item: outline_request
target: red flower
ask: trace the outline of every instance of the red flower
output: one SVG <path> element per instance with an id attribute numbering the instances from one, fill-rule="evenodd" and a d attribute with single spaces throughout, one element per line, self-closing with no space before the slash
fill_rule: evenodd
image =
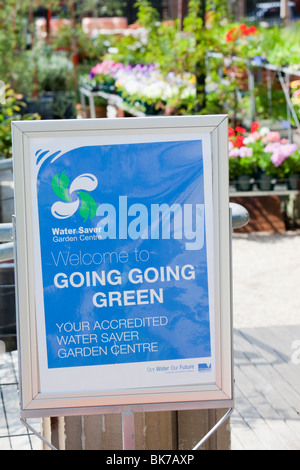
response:
<path id="1" fill-rule="evenodd" d="M 258 33 L 258 29 L 254 26 L 250 26 L 248 29 L 248 35 L 253 35 Z"/>
<path id="2" fill-rule="evenodd" d="M 235 134 L 235 132 L 233 128 L 231 127 L 229 127 L 229 138 L 233 137 Z"/>
<path id="3" fill-rule="evenodd" d="M 255 26 L 251 26 L 248 28 L 246 24 L 241 24 L 240 27 L 236 26 L 231 29 L 226 33 L 225 38 L 226 42 L 233 42 L 240 38 L 241 38 L 255 34 L 259 32 Z"/>
<path id="4" fill-rule="evenodd" d="M 240 32 L 245 35 L 249 34 L 248 33 L 248 28 L 245 24 L 241 24 L 239 28 Z"/>
<path id="5" fill-rule="evenodd" d="M 252 126 L 251 127 L 251 133 L 253 133 L 257 131 L 259 129 L 260 125 L 258 122 L 253 122 Z"/>
<path id="6" fill-rule="evenodd" d="M 246 132 L 247 131 L 243 128 L 239 126 L 235 128 L 235 130 L 237 133 L 241 133 L 242 134 Z"/>
<path id="7" fill-rule="evenodd" d="M 232 42 L 236 40 L 237 39 L 233 36 L 235 32 L 235 28 L 234 28 L 230 30 L 226 33 L 225 38 L 226 42 Z"/>
<path id="8" fill-rule="evenodd" d="M 243 146 L 244 142 L 244 138 L 245 139 L 243 136 L 237 136 L 236 138 L 236 142 L 235 146 L 239 148 Z"/>

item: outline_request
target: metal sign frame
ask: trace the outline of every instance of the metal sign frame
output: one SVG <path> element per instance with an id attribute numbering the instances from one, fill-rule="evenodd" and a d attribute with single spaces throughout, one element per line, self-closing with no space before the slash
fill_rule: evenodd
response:
<path id="1" fill-rule="evenodd" d="M 228 120 L 226 115 L 212 116 L 161 117 L 94 120 L 44 121 L 12 122 L 14 162 L 15 205 L 16 224 L 14 237 L 16 272 L 16 293 L 20 386 L 20 405 L 22 418 L 55 416 L 65 416 L 109 413 L 220 408 L 232 408 L 234 402 L 233 389 L 231 270 L 231 226 L 229 208 L 228 165 Z M 212 250 L 214 323 L 213 330 L 216 374 L 213 382 L 171 386 L 159 386 L 121 390 L 69 390 L 65 392 L 59 388 L 59 375 L 52 374 L 52 385 L 49 391 L 43 381 L 45 364 L 42 360 L 40 330 L 37 324 L 37 305 L 41 302 L 40 283 L 37 279 L 36 258 L 40 256 L 36 233 L 38 216 L 35 212 L 33 201 L 37 183 L 32 176 L 31 166 L 34 158 L 31 145 L 44 139 L 58 139 L 62 137 L 71 143 L 74 138 L 109 140 L 122 139 L 127 142 L 168 142 L 174 139 L 188 140 L 190 137 L 208 142 L 211 154 L 205 157 L 209 163 L 209 171 L 207 175 L 211 180 L 210 192 L 212 213 L 209 214 L 212 230 L 210 243 Z M 74 383 L 81 381 L 79 376 L 73 378 L 75 368 L 63 368 L 63 372 Z M 93 375 L 93 368 L 88 368 Z"/>

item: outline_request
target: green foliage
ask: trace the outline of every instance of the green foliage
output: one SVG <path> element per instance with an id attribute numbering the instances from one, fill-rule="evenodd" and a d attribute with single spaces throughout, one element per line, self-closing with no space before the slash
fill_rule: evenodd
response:
<path id="1" fill-rule="evenodd" d="M 229 158 L 229 177 L 231 180 L 235 180 L 238 176 L 245 175 L 250 176 L 254 176 L 256 169 L 256 161 L 255 156 L 251 157 L 237 157 L 233 158 L 233 157 Z"/>
<path id="2" fill-rule="evenodd" d="M 84 16 L 91 13 L 94 17 L 111 16 L 123 16 L 125 8 L 127 4 L 127 0 L 101 0 L 101 2 L 98 0 L 85 0 L 77 3 L 77 14 L 80 16 Z"/>
<path id="3" fill-rule="evenodd" d="M 219 26 L 225 11 L 225 2 L 221 0 L 215 2 L 196 0 L 191 0 L 189 4 L 189 13 L 184 22 L 184 31 L 191 34 L 194 40 L 194 45 L 191 49 L 191 56 L 192 66 L 196 76 L 196 90 L 197 96 L 195 106 L 195 111 L 199 113 L 204 114 L 208 112 L 205 92 L 206 78 L 207 73 L 205 56 L 208 51 L 218 51 L 220 42 L 219 31 Z"/>
<path id="4" fill-rule="evenodd" d="M 183 74 L 187 72 L 195 73 L 197 77 L 197 96 L 200 112 L 204 114 L 207 110 L 204 105 L 204 93 L 206 69 L 205 54 L 207 50 L 217 50 L 220 40 L 218 27 L 225 10 L 226 1 L 222 0 L 216 2 L 206 1 L 206 10 L 202 12 L 203 2 L 199 0 L 191 0 L 189 6 L 189 15 L 185 18 L 183 32 L 179 27 L 178 21 L 168 22 L 161 22 L 157 11 L 153 8 L 148 0 L 138 0 L 136 4 L 138 11 L 138 22 L 147 32 L 147 38 L 129 36 L 117 40 L 114 44 L 118 52 L 108 57 L 120 62 L 134 65 L 140 63 L 147 64 L 156 63 L 164 76 L 171 71 L 177 74 Z M 193 112 L 196 105 L 195 101 L 187 104 L 187 112 Z M 209 10 L 208 28 L 203 19 Z"/>
<path id="5" fill-rule="evenodd" d="M 285 174 L 292 175 L 296 174 L 300 175 L 300 149 L 297 149 L 295 153 L 289 156 L 288 160 L 282 163 L 285 164 L 288 166 L 288 170 Z"/>
<path id="6" fill-rule="evenodd" d="M 12 149 L 11 126 L 11 122 L 23 119 L 24 120 L 39 119 L 38 115 L 25 115 L 21 113 L 24 108 L 24 104 L 21 100 L 22 96 L 16 95 L 9 85 L 6 85 L 5 98 L 5 104 L 0 105 L 0 158 L 12 158 Z"/>
<path id="7" fill-rule="evenodd" d="M 27 73 L 25 56 L 26 54 L 28 26 L 28 20 L 29 12 L 32 7 L 32 0 L 6 0 L 1 2 L 0 13 L 0 55 L 1 59 L 0 80 L 10 84 L 16 89 L 20 90 L 20 85 L 23 73 Z M 58 4 L 58 0 L 48 0 L 47 5 L 48 8 L 55 8 Z M 45 3 L 42 1 L 34 1 L 36 7 Z"/>
<path id="8" fill-rule="evenodd" d="M 74 39 L 76 42 L 78 50 L 79 62 L 84 63 L 85 61 L 94 62 L 107 53 L 107 50 L 110 45 L 110 38 L 102 35 L 92 39 L 83 30 L 80 24 L 76 24 L 75 26 L 69 25 L 62 25 L 59 30 L 57 35 L 51 43 L 51 50 L 63 50 L 70 53 Z"/>
<path id="9" fill-rule="evenodd" d="M 236 54 L 243 59 L 249 59 L 256 55 L 264 57 L 271 63 L 281 66 L 287 65 L 299 69 L 300 23 L 295 23 L 288 27 L 278 26 L 259 30 L 259 35 L 248 36 L 244 41 L 228 44 L 225 38 L 226 31 L 239 25 L 229 23 L 227 19 L 227 0 L 190 0 L 188 14 L 184 21 L 182 32 L 178 21 L 162 22 L 158 13 L 149 0 L 137 0 L 135 6 L 137 10 L 137 21 L 144 29 L 142 35 L 115 36 L 101 36 L 91 39 L 83 31 L 79 23 L 74 26 L 62 26 L 58 35 L 51 44 L 43 48 L 35 47 L 33 51 L 27 51 L 28 20 L 30 9 L 39 5 L 47 6 L 58 12 L 59 0 L 38 1 L 24 0 L 6 0 L 1 3 L 0 14 L 0 48 L 1 60 L 0 79 L 7 83 L 20 92 L 29 96 L 42 91 L 66 91 L 72 89 L 74 75 L 71 58 L 74 39 L 78 47 L 80 64 L 94 64 L 101 61 L 111 47 L 114 53 L 110 57 L 125 64 L 158 64 L 163 76 L 172 71 L 179 76 L 187 72 L 195 75 L 197 88 L 197 100 L 189 99 L 183 104 L 174 98 L 170 105 L 176 107 L 178 112 L 187 113 L 228 113 L 231 121 L 240 121 L 250 114 L 249 94 L 245 88 L 238 94 L 240 84 L 236 76 L 226 74 L 223 80 L 219 80 L 217 74 L 218 65 L 204 60 L 208 51 L 219 51 L 226 55 Z M 281 119 L 286 119 L 285 97 L 279 89 L 272 91 L 272 104 L 270 108 L 265 85 L 257 85 L 255 92 L 256 107 L 259 119 L 268 118 L 270 114 Z M 82 2 L 76 2 L 76 18 L 84 16 L 123 15 L 127 2 L 123 0 L 86 0 Z M 70 2 L 66 12 L 66 17 L 71 18 Z M 56 49 L 63 49 L 65 54 L 58 54 Z M 137 97 L 133 96 L 131 101 L 137 101 Z M 218 83 L 218 87 L 211 86 Z"/>
<path id="10" fill-rule="evenodd" d="M 287 177 L 291 175 L 300 174 L 300 150 L 297 150 L 287 158 L 278 166 L 274 165 L 271 159 L 271 153 L 265 153 L 263 152 L 255 154 L 256 156 L 256 163 L 258 168 L 263 172 L 268 175 L 274 176 L 282 179 Z"/>
<path id="11" fill-rule="evenodd" d="M 160 18 L 157 10 L 151 6 L 151 3 L 147 0 L 137 0 L 135 6 L 138 10 L 137 17 L 137 22 L 143 26 L 143 27 L 151 29 L 149 30 L 154 32 L 160 20 Z"/>
<path id="12" fill-rule="evenodd" d="M 1 60 L 0 79 L 6 82 L 11 81 L 13 82 L 15 78 L 15 64 L 21 57 L 26 45 L 25 37 L 26 31 L 26 25 L 24 17 L 24 6 L 22 2 L 18 2 L 11 0 L 2 3 L 0 10 L 0 52 Z"/>
<path id="13" fill-rule="evenodd" d="M 300 68 L 299 48 L 300 48 L 300 25 L 298 22 L 286 27 L 278 26 L 268 29 L 262 31 L 261 44 L 262 55 L 271 63 L 280 67 L 289 65 L 298 69 Z"/>
<path id="14" fill-rule="evenodd" d="M 111 46 L 115 51 L 113 54 L 109 53 L 105 57 L 112 59 L 117 62 L 121 62 L 125 65 L 134 65 L 147 63 L 146 58 L 146 52 L 148 55 L 148 44 L 143 42 L 138 38 L 131 35 L 120 38 L 114 36 L 110 38 Z"/>
<path id="15" fill-rule="evenodd" d="M 40 48 L 35 51 L 36 59 L 36 74 L 40 92 L 48 91 L 57 92 L 70 90 L 72 87 L 72 78 L 73 64 L 64 54 L 58 53 L 50 53 L 44 50 L 44 52 Z"/>

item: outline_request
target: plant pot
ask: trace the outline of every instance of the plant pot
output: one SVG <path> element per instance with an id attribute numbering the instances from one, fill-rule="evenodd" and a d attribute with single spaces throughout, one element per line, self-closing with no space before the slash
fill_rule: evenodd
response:
<path id="1" fill-rule="evenodd" d="M 53 95 L 53 111 L 54 119 L 73 119 L 76 117 L 75 96 L 74 92 L 54 92 Z"/>
<path id="2" fill-rule="evenodd" d="M 73 119 L 76 117 L 75 98 L 75 94 L 71 92 L 47 92 L 40 94 L 40 105 L 39 114 L 43 120 L 56 119 Z"/>
<path id="3" fill-rule="evenodd" d="M 15 297 L 14 274 L 14 263 L 3 263 L 0 268 L 0 340 L 5 343 L 5 348 L 7 352 L 13 351 L 17 349 L 16 338 L 16 314 Z"/>
<path id="4" fill-rule="evenodd" d="M 40 102 L 38 99 L 28 98 L 26 97 L 22 100 L 24 101 L 26 106 L 25 107 L 23 114 L 39 114 L 40 110 Z"/>
<path id="5" fill-rule="evenodd" d="M 105 106 L 95 106 L 95 110 L 96 118 L 106 118 L 107 116 L 107 107 Z M 86 114 L 87 118 L 91 118 L 91 115 L 89 106 L 87 106 L 86 109 Z"/>
<path id="6" fill-rule="evenodd" d="M 253 186 L 252 177 L 248 175 L 239 175 L 237 178 L 237 190 L 240 191 L 251 191 Z"/>
<path id="7" fill-rule="evenodd" d="M 114 94 L 115 90 L 115 85 L 111 84 L 107 84 L 103 83 L 98 85 L 98 89 L 103 92 L 110 94 Z"/>
<path id="8" fill-rule="evenodd" d="M 274 178 L 272 175 L 262 174 L 260 175 L 259 175 L 257 183 L 258 187 L 259 190 L 264 191 L 268 191 L 273 190 L 274 185 L 273 178 Z"/>
<path id="9" fill-rule="evenodd" d="M 39 113 L 41 117 L 42 120 L 52 120 L 54 117 L 53 109 L 54 101 L 54 94 L 51 92 L 44 92 L 46 93 L 42 93 L 39 97 L 40 102 L 39 105 Z"/>
<path id="10" fill-rule="evenodd" d="M 288 184 L 288 189 L 293 190 L 298 190 L 299 188 L 300 176 L 299 174 L 289 175 L 287 182 Z"/>

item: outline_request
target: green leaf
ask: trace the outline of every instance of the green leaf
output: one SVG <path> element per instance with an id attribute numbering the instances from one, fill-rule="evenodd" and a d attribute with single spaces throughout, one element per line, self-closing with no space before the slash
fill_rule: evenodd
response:
<path id="1" fill-rule="evenodd" d="M 78 194 L 80 198 L 81 202 L 80 209 L 80 214 L 84 220 L 85 223 L 89 219 L 87 218 L 93 219 L 96 215 L 97 209 L 97 205 L 94 199 L 88 194 L 84 192 L 80 191 Z"/>
<path id="2" fill-rule="evenodd" d="M 51 184 L 53 190 L 56 195 L 61 199 L 68 202 L 72 200 L 71 199 L 68 193 L 69 179 L 67 175 L 65 175 L 65 171 L 64 171 L 60 174 L 62 175 L 56 174 L 53 178 Z"/>

